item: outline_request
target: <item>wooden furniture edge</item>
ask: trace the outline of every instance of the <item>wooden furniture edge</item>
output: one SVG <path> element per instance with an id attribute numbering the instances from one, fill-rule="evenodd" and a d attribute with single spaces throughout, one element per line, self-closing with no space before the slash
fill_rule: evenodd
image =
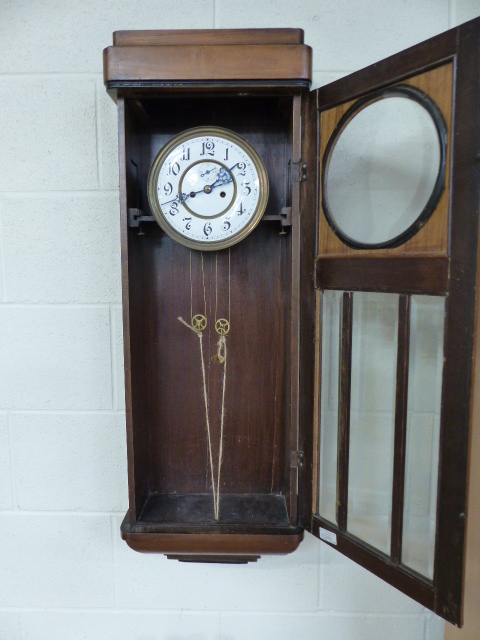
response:
<path id="1" fill-rule="evenodd" d="M 477 271 L 478 255 L 479 172 L 478 153 L 480 142 L 480 130 L 472 124 L 478 116 L 480 104 L 480 19 L 458 26 L 454 98 L 455 117 L 452 132 L 452 156 L 454 160 L 451 178 L 450 241 L 450 280 L 446 308 L 444 351 L 445 366 L 442 385 L 442 404 L 440 426 L 440 467 L 442 471 L 439 476 L 434 574 L 436 593 L 436 612 L 447 620 L 460 626 L 463 620 L 462 605 L 464 590 L 466 510 L 467 504 L 469 444 L 472 433 L 472 409 L 474 370 Z"/>
<path id="2" fill-rule="evenodd" d="M 472 417 L 471 424 L 468 469 L 467 518 L 464 587 L 464 624 L 461 629 L 448 623 L 445 624 L 445 631 L 444 640 L 478 640 L 480 625 L 480 605 L 479 601 L 480 585 L 480 435 L 480 333 L 479 329 L 480 313 L 480 294 L 478 288 L 480 281 L 480 262 L 479 260 L 477 271 L 476 318 L 474 375 L 472 386 Z"/>
<path id="3" fill-rule="evenodd" d="M 318 516 L 312 516 L 312 534 L 320 539 L 320 528 L 324 529 L 336 535 L 336 543 L 331 543 L 321 538 L 324 543 L 337 550 L 375 575 L 431 610 L 434 610 L 435 596 L 433 585 L 420 578 L 405 567 L 400 567 L 387 557 L 381 558 L 378 550 L 370 547 L 347 532 L 340 532 L 329 523 Z"/>
<path id="4" fill-rule="evenodd" d="M 217 45 L 230 44 L 234 45 L 247 44 L 304 44 L 304 30 L 296 28 L 260 28 L 256 29 L 233 29 L 167 30 L 121 30 L 113 32 L 113 46 L 131 46 L 140 45 L 147 46 L 170 45 Z"/>
<path id="5" fill-rule="evenodd" d="M 295 80 L 310 83 L 312 76 L 312 49 L 305 45 L 200 45 L 184 46 L 170 45 L 168 46 L 114 46 L 104 49 L 104 83 L 110 83 L 132 81 L 239 81 L 274 80 L 287 82 Z"/>
<path id="6" fill-rule="evenodd" d="M 318 110 L 323 111 L 381 88 L 392 85 L 406 78 L 423 72 L 441 65 L 455 57 L 456 52 L 458 28 L 456 27 L 445 32 L 390 56 L 371 65 L 316 90 Z M 422 63 L 418 64 L 421 58 Z"/>
<path id="7" fill-rule="evenodd" d="M 292 533 L 266 534 L 227 534 L 221 533 L 215 534 L 205 533 L 129 533 L 128 512 L 121 527 L 122 537 L 131 549 L 137 551 L 181 555 L 204 555 L 227 556 L 246 555 L 250 556 L 263 555 L 283 555 L 288 554 L 296 550 L 304 536 L 303 530 L 292 527 Z"/>
<path id="8" fill-rule="evenodd" d="M 466 530 L 464 556 L 463 597 L 463 625 L 460 629 L 446 622 L 445 627 L 444 640 L 478 640 L 480 625 L 480 464 L 480 287 L 480 224 L 477 235 L 477 259 L 475 279 L 475 290 L 473 366 L 471 385 L 469 435 L 467 470 Z M 477 26 L 477 34 L 467 41 L 468 52 L 474 60 L 474 65 L 470 61 L 469 70 L 472 75 L 467 78 L 463 88 L 468 87 L 473 106 L 470 111 L 478 113 L 478 106 L 480 102 L 480 82 L 479 78 L 480 60 L 480 30 Z M 470 205 L 468 209 L 477 220 L 480 216 L 480 205 L 478 189 L 478 179 L 480 175 L 478 159 L 478 147 L 479 137 L 478 132 L 468 137 L 470 145 L 470 165 L 476 177 L 476 186 L 470 192 Z M 469 122 L 462 122 L 464 136 L 471 126 Z M 472 22 L 462 27 L 466 30 L 472 27 Z M 480 26 L 480 18 L 474 21 Z M 472 162 L 473 157 L 477 160 Z"/>

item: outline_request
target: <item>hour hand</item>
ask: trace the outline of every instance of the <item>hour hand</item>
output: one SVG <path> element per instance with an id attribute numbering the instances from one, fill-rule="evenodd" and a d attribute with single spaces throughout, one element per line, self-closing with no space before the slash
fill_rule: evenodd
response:
<path id="1" fill-rule="evenodd" d="M 210 185 L 212 189 L 216 187 L 224 185 L 229 183 L 233 181 L 233 177 L 230 171 L 222 167 L 218 172 L 217 177 L 214 183 Z"/>
<path id="2" fill-rule="evenodd" d="M 183 193 L 179 193 L 178 196 L 179 202 L 182 204 L 184 204 L 191 194 Z"/>

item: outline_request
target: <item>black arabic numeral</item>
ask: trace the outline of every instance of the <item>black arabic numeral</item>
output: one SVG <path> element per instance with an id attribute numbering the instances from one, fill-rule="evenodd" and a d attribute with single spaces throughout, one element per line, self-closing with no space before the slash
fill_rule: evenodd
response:
<path id="1" fill-rule="evenodd" d="M 237 211 L 238 215 L 244 215 L 242 214 L 246 211 L 245 210 L 241 201 L 240 200 L 239 209 L 238 208 Z"/>
<path id="2" fill-rule="evenodd" d="M 228 161 L 228 153 L 229 149 L 227 147 L 225 151 L 225 156 L 224 161 Z"/>
<path id="3" fill-rule="evenodd" d="M 186 222 L 185 228 L 186 230 L 190 230 L 191 228 L 191 223 L 192 219 L 191 217 L 187 217 L 183 219 L 183 222 Z"/>
<path id="4" fill-rule="evenodd" d="M 200 155 L 202 156 L 207 155 L 214 156 L 214 151 L 215 145 L 212 141 L 202 142 L 202 151 Z"/>
<path id="5" fill-rule="evenodd" d="M 173 174 L 175 177 L 180 171 L 180 166 L 176 161 L 174 164 L 170 163 L 169 166 L 168 173 L 169 175 Z"/>
<path id="6" fill-rule="evenodd" d="M 190 159 L 190 148 L 185 149 L 185 147 L 183 150 L 182 161 L 189 161 Z"/>
<path id="7" fill-rule="evenodd" d="M 227 220 L 226 219 L 222 225 L 222 230 L 224 231 L 228 231 L 230 229 L 231 225 L 231 223 Z"/>
<path id="8" fill-rule="evenodd" d="M 212 230 L 212 227 L 210 223 L 206 223 L 204 226 L 204 233 L 207 237 L 211 234 Z"/>
<path id="9" fill-rule="evenodd" d="M 171 195 L 173 191 L 173 187 L 171 183 L 169 182 L 163 187 L 164 189 L 165 195 L 167 196 Z"/>
<path id="10" fill-rule="evenodd" d="M 246 174 L 246 164 L 242 162 L 243 163 L 238 163 L 237 166 L 239 170 L 238 176 L 245 176 Z"/>
<path id="11" fill-rule="evenodd" d="M 178 212 L 178 203 L 176 202 L 172 202 L 171 205 L 170 212 L 169 210 L 170 215 L 175 216 Z"/>
<path id="12" fill-rule="evenodd" d="M 242 195 L 244 196 L 248 196 L 251 192 L 251 190 L 250 185 L 249 187 L 250 182 L 243 182 L 242 185 L 244 187 L 242 191 Z"/>

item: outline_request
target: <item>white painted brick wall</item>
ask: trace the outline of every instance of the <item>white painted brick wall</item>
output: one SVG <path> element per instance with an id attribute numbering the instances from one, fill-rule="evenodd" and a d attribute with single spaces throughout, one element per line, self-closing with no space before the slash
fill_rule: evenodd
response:
<path id="1" fill-rule="evenodd" d="M 248 566 L 187 565 L 158 556 L 135 554 L 120 540 L 119 525 L 127 504 L 118 222 L 118 174 L 115 108 L 102 85 L 102 52 L 116 29 L 155 28 L 304 27 L 307 43 L 314 47 L 315 87 L 328 82 L 480 14 L 477 0 L 364 0 L 360 2 L 315 0 L 190 0 L 98 1 L 90 0 L 2 0 L 0 11 L 0 476 L 0 640 L 220 640 L 290 640 L 294 638 L 345 640 L 442 640 L 443 623 L 426 610 L 308 535 L 296 553 L 283 558 L 264 558 Z"/>
<path id="2" fill-rule="evenodd" d="M 107 306 L 53 305 L 11 305 L 6 303 L 1 310 L 0 363 L 0 409 L 33 410 L 99 410 L 112 409 L 112 374 L 110 336 L 110 314 Z M 58 266 L 60 272 L 63 267 L 61 262 Z"/>
<path id="3" fill-rule="evenodd" d="M 2 607 L 22 610 L 36 607 L 60 609 L 110 608 L 114 606 L 114 593 L 112 586 L 114 569 L 112 561 L 112 535 L 110 517 L 101 515 L 77 515 L 73 512 L 41 514 L 19 510 L 14 513 L 8 511 L 0 515 L 0 562 L 2 569 Z"/>
<path id="4" fill-rule="evenodd" d="M 13 507 L 12 484 L 12 475 L 10 455 L 10 444 L 8 422 L 8 415 L 5 413 L 0 413 L 0 509 L 10 509 Z"/>
<path id="5" fill-rule="evenodd" d="M 16 506 L 21 510 L 46 511 L 122 511 L 128 509 L 126 454 L 125 436 L 123 432 L 124 418 L 121 413 L 31 413 L 13 413 L 10 417 L 13 451 L 13 462 L 15 470 Z"/>
<path id="6" fill-rule="evenodd" d="M 119 225 L 118 194 L 90 193 L 69 196 L 55 194 L 25 197 L 6 197 L 2 203 L 5 256 L 5 285 L 9 301 L 31 303 L 121 303 L 120 268 L 120 257 L 118 249 Z"/>
<path id="7" fill-rule="evenodd" d="M 2 106 L 2 116 L 0 120 L 0 138 L 2 142 L 2 151 L 0 163 L 0 191 L 6 193 L 10 192 L 53 191 L 74 191 L 97 188 L 97 165 L 95 109 L 95 83 L 93 78 L 78 75 L 69 77 L 21 75 L 3 76 L 0 86 L 0 102 Z"/>

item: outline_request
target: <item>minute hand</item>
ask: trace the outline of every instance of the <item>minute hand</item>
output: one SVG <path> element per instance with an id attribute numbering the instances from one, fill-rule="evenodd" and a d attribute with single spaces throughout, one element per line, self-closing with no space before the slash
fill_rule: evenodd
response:
<path id="1" fill-rule="evenodd" d="M 221 169 L 217 175 L 217 180 L 213 184 L 209 185 L 211 190 L 219 186 L 232 182 L 233 180 L 232 170 L 240 163 L 237 163 L 229 169 Z M 190 197 L 200 194 L 205 192 L 205 188 L 191 193 L 185 193 L 179 194 L 173 199 L 161 204 L 163 206 L 176 201 L 182 204 Z M 222 177 L 218 177 L 222 173 Z"/>
<path id="2" fill-rule="evenodd" d="M 230 172 L 232 172 L 234 168 L 238 166 L 242 171 L 244 171 L 246 167 L 246 164 L 243 162 L 237 162 L 237 163 L 233 165 L 230 169 L 227 170 Z"/>
<path id="3" fill-rule="evenodd" d="M 226 169 L 222 168 L 217 175 L 217 179 L 210 186 L 211 190 L 219 186 L 223 185 L 228 184 L 233 181 L 233 176 L 230 169 Z M 236 166 L 237 165 L 233 165 L 232 169 Z"/>

